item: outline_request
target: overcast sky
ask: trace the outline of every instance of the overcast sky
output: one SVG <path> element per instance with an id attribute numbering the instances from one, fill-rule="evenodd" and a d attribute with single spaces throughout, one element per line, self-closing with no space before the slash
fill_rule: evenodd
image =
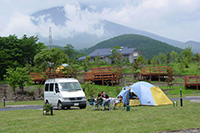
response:
<path id="1" fill-rule="evenodd" d="M 0 36 L 7 36 L 11 34 L 15 34 L 20 37 L 24 34 L 31 35 L 42 34 L 48 36 L 48 28 L 47 24 L 37 26 L 32 23 L 30 15 L 40 10 L 47 9 L 51 7 L 60 6 L 65 6 L 66 14 L 71 15 L 71 26 L 66 28 L 65 30 L 59 30 L 54 32 L 54 37 L 64 35 L 67 31 L 80 32 L 88 32 L 96 34 L 100 36 L 103 34 L 101 28 L 93 32 L 94 28 L 92 28 L 88 25 L 95 24 L 97 20 L 104 19 L 123 25 L 136 29 L 150 32 L 162 36 L 172 39 L 185 42 L 191 40 L 200 42 L 200 0 L 0 0 Z M 80 11 L 80 5 L 85 5 L 99 12 Z M 83 21 L 83 27 L 77 28 L 72 25 L 80 25 L 79 19 L 83 17 L 85 18 L 80 20 Z M 46 32 L 41 33 L 47 28 Z M 60 28 L 53 25 L 54 28 Z"/>

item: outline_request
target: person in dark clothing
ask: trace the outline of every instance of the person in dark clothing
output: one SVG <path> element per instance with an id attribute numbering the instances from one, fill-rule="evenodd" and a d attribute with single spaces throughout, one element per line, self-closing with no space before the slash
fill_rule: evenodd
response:
<path id="1" fill-rule="evenodd" d="M 107 107 L 108 105 L 109 111 L 110 109 L 110 101 L 109 96 L 104 92 L 106 91 L 102 91 L 102 96 L 104 99 L 104 110 L 106 105 Z"/>
<path id="2" fill-rule="evenodd" d="M 105 92 L 106 91 L 102 91 L 102 97 L 106 99 L 110 98 L 109 97 Z"/>

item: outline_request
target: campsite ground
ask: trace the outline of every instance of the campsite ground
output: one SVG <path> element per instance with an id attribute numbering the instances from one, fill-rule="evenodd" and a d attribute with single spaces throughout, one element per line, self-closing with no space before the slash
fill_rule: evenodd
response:
<path id="1" fill-rule="evenodd" d="M 200 103 L 198 102 L 192 102 L 188 100 L 183 100 L 183 107 L 178 106 L 181 105 L 177 99 L 177 106 L 175 107 L 171 105 L 161 106 L 143 106 L 131 107 L 130 111 L 123 110 L 101 111 L 95 111 L 90 108 L 79 110 L 81 109 L 76 108 L 69 110 L 54 110 L 54 116 L 43 116 L 42 110 L 34 109 L 3 111 L 0 112 L 0 121 L 1 125 L 0 128 L 0 132 L 67 132 L 119 132 L 154 132 L 174 130 L 188 131 L 184 129 L 195 128 L 194 131 L 199 129 L 200 125 L 199 123 Z M 192 96 L 200 96 L 200 90 L 184 90 L 182 86 L 173 87 L 173 89 L 168 89 L 168 87 L 160 86 L 161 90 L 162 88 L 169 98 L 179 98 L 180 88 L 182 88 L 183 93 L 183 97 Z M 104 86 L 93 86 L 99 91 L 105 90 L 111 97 L 115 97 L 118 92 L 117 91 L 116 87 Z M 7 103 L 8 106 L 15 105 L 43 105 L 43 101 L 27 101 L 25 102 L 13 102 Z M 0 107 L 2 107 L 2 103 L 0 103 Z"/>
<path id="2" fill-rule="evenodd" d="M 160 106 L 143 106 L 131 107 L 131 111 L 121 110 L 123 109 L 108 111 L 95 111 L 91 108 L 84 109 L 80 110 L 75 108 L 70 110 L 54 110 L 54 116 L 43 116 L 42 110 L 24 110 L 4 111 L 0 112 L 0 124 L 1 122 L 0 132 L 67 132 L 104 132 L 133 132 L 131 131 L 140 132 L 154 132 L 171 130 L 175 130 L 193 128 L 197 128 L 200 126 L 198 122 L 199 120 L 200 107 L 200 103 L 195 103 L 188 101 L 184 101 L 184 106 L 182 107 L 178 106 L 174 107 L 172 105 Z"/>

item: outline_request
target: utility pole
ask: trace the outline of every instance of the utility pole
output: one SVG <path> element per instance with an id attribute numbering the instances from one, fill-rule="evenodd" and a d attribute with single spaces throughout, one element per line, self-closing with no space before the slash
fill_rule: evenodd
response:
<path id="1" fill-rule="evenodd" d="M 49 27 L 49 49 L 51 49 L 53 44 L 52 41 L 52 34 L 51 27 Z"/>

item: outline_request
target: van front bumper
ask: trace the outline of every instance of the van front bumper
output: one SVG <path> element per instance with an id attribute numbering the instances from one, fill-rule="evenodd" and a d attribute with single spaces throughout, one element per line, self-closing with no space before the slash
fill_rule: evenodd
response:
<path id="1" fill-rule="evenodd" d="M 76 101 L 70 102 L 72 101 L 68 102 L 62 102 L 62 104 L 64 107 L 68 107 L 75 106 L 82 107 L 86 106 L 86 101 Z"/>

